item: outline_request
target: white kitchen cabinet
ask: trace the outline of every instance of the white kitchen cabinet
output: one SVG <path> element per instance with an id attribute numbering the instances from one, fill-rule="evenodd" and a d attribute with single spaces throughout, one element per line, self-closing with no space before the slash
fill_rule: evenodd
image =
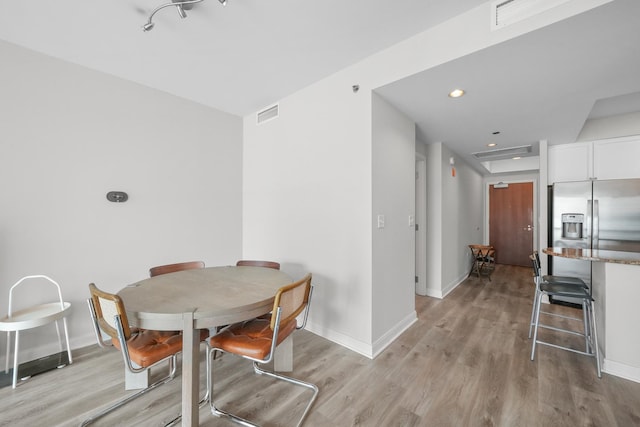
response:
<path id="1" fill-rule="evenodd" d="M 613 179 L 640 178 L 640 162 L 636 159 L 640 159 L 640 134 L 635 136 L 602 140 L 550 146 L 548 150 L 548 183 L 596 179 L 600 180 Z"/>
<path id="2" fill-rule="evenodd" d="M 598 179 L 615 179 L 640 178 L 640 136 L 633 136 L 635 137 L 620 138 L 598 141 L 593 141 L 593 176 Z"/>
<path id="3" fill-rule="evenodd" d="M 591 142 L 574 143 L 550 146 L 548 150 L 548 183 L 588 180 L 592 175 L 593 171 L 593 163 L 592 159 L 593 151 Z"/>

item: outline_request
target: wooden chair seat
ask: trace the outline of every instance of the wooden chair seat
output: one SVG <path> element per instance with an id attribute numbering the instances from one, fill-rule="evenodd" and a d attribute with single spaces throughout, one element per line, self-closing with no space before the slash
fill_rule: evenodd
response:
<path id="1" fill-rule="evenodd" d="M 256 359 L 265 359 L 269 353 L 271 349 L 273 337 L 273 331 L 270 327 L 270 316 L 266 318 L 258 318 L 242 323 L 232 325 L 211 338 L 210 341 L 210 346 L 227 352 Z M 293 319 L 289 321 L 281 324 L 277 339 L 277 346 L 285 339 L 297 328 L 297 321 Z"/>

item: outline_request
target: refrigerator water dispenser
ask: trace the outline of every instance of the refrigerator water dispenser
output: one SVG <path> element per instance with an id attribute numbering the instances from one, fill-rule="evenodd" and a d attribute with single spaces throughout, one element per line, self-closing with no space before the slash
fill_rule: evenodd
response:
<path id="1" fill-rule="evenodd" d="M 566 213 L 561 214 L 562 226 L 562 238 L 567 239 L 583 239 L 583 232 L 584 214 Z"/>

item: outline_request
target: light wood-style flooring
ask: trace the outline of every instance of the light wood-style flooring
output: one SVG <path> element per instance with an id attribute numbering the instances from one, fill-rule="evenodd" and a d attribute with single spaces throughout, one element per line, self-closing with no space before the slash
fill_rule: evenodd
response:
<path id="1" fill-rule="evenodd" d="M 533 290 L 531 269 L 499 265 L 490 280 L 470 277 L 443 300 L 418 296 L 415 301 L 419 320 L 373 361 L 306 331 L 300 331 L 294 337 L 294 376 L 316 383 L 321 392 L 305 424 L 314 427 L 359 426 L 582 426 L 623 427 L 640 426 L 640 384 L 604 374 L 601 380 L 597 378 L 593 359 L 568 352 L 540 346 L 535 362 L 529 360 L 531 342 L 527 337 Z M 74 365 L 33 377 L 13 391 L 9 386 L 0 390 L 0 426 L 77 426 L 89 413 L 124 395 L 122 359 L 114 349 L 103 350 L 93 346 L 74 352 Z M 253 375 L 250 363 L 229 354 L 215 362 L 216 396 L 221 407 L 234 411 L 265 426 L 294 426 L 310 392 L 288 384 Z M 97 422 L 95 426 L 161 426 L 180 412 L 180 377 Z M 231 426 L 230 421 L 214 418 L 205 406 L 200 413 L 201 426 Z M 556 310 L 569 311 L 573 309 L 553 306 Z"/>

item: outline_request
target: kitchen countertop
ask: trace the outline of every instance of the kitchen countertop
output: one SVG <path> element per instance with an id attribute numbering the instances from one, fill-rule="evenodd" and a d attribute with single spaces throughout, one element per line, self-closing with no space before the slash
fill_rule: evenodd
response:
<path id="1" fill-rule="evenodd" d="M 607 250 L 589 249 L 554 247 L 542 249 L 542 252 L 548 255 L 553 256 L 591 261 L 614 263 L 632 265 L 640 265 L 640 253 L 634 252 L 628 252 Z"/>

